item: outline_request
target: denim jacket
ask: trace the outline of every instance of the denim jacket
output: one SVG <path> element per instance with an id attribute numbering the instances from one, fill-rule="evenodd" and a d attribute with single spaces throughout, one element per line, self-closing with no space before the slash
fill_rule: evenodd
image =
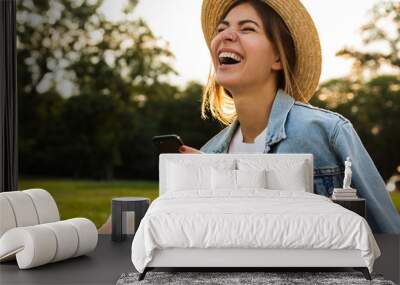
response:
<path id="1" fill-rule="evenodd" d="M 344 162 L 348 156 L 352 161 L 352 187 L 356 189 L 359 196 L 366 199 L 367 213 L 367 221 L 374 232 L 385 233 L 400 233 L 400 216 L 397 212 L 385 188 L 384 182 L 373 162 L 349 120 L 337 113 L 316 107 L 296 101 L 281 89 L 279 89 L 274 100 L 267 129 L 264 153 L 312 153 L 314 158 L 314 193 L 330 197 L 334 188 L 341 188 L 343 184 L 344 172 Z M 239 125 L 237 119 L 208 141 L 200 150 L 206 153 L 227 153 L 232 138 Z"/>

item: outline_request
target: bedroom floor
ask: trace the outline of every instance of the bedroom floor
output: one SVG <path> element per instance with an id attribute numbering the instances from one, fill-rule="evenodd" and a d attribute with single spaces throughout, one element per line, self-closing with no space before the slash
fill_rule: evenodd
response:
<path id="1" fill-rule="evenodd" d="M 0 264 L 0 284 L 67 284 L 115 284 L 122 273 L 130 272 L 134 271 L 130 258 L 131 239 L 118 243 L 112 242 L 110 236 L 106 235 L 100 235 L 98 245 L 95 251 L 88 255 L 28 270 L 19 270 L 15 262 L 11 262 Z M 390 235 L 374 235 L 382 252 L 382 256 L 376 261 L 375 265 L 374 272 L 383 274 L 386 279 L 391 280 L 400 285 L 400 236 Z"/>

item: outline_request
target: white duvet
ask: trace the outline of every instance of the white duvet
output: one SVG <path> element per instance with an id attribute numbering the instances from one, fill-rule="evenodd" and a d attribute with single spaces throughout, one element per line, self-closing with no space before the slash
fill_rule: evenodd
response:
<path id="1" fill-rule="evenodd" d="M 319 195 L 304 192 L 250 189 L 231 192 L 219 192 L 217 198 L 214 193 L 209 195 L 204 192 L 200 195 L 195 191 L 174 192 L 165 194 L 153 201 L 145 216 L 141 222 L 132 244 L 132 261 L 136 269 L 141 273 L 152 258 L 155 249 L 176 248 L 260 248 L 343 249 L 358 249 L 371 273 L 374 261 L 380 255 L 380 251 L 365 219 L 354 213 L 334 203 L 327 198 Z"/>

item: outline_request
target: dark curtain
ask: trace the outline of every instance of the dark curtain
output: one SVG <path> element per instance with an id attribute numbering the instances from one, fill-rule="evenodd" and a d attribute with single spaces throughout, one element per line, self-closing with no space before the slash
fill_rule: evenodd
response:
<path id="1" fill-rule="evenodd" d="M 13 191 L 17 190 L 18 172 L 17 125 L 17 103 L 16 80 L 16 4 L 15 0 L 0 0 L 0 130 L 1 134 L 0 145 L 0 192 L 7 191 Z"/>

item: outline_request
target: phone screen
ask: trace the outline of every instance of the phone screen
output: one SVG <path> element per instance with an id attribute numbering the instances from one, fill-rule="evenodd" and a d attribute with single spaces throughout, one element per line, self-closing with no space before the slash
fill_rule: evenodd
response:
<path id="1" fill-rule="evenodd" d="M 159 154 L 164 153 L 179 153 L 179 148 L 182 144 L 183 146 L 183 141 L 181 139 L 178 135 L 173 134 L 171 135 L 166 135 L 156 136 L 152 138 L 153 142 L 156 147 Z"/>

